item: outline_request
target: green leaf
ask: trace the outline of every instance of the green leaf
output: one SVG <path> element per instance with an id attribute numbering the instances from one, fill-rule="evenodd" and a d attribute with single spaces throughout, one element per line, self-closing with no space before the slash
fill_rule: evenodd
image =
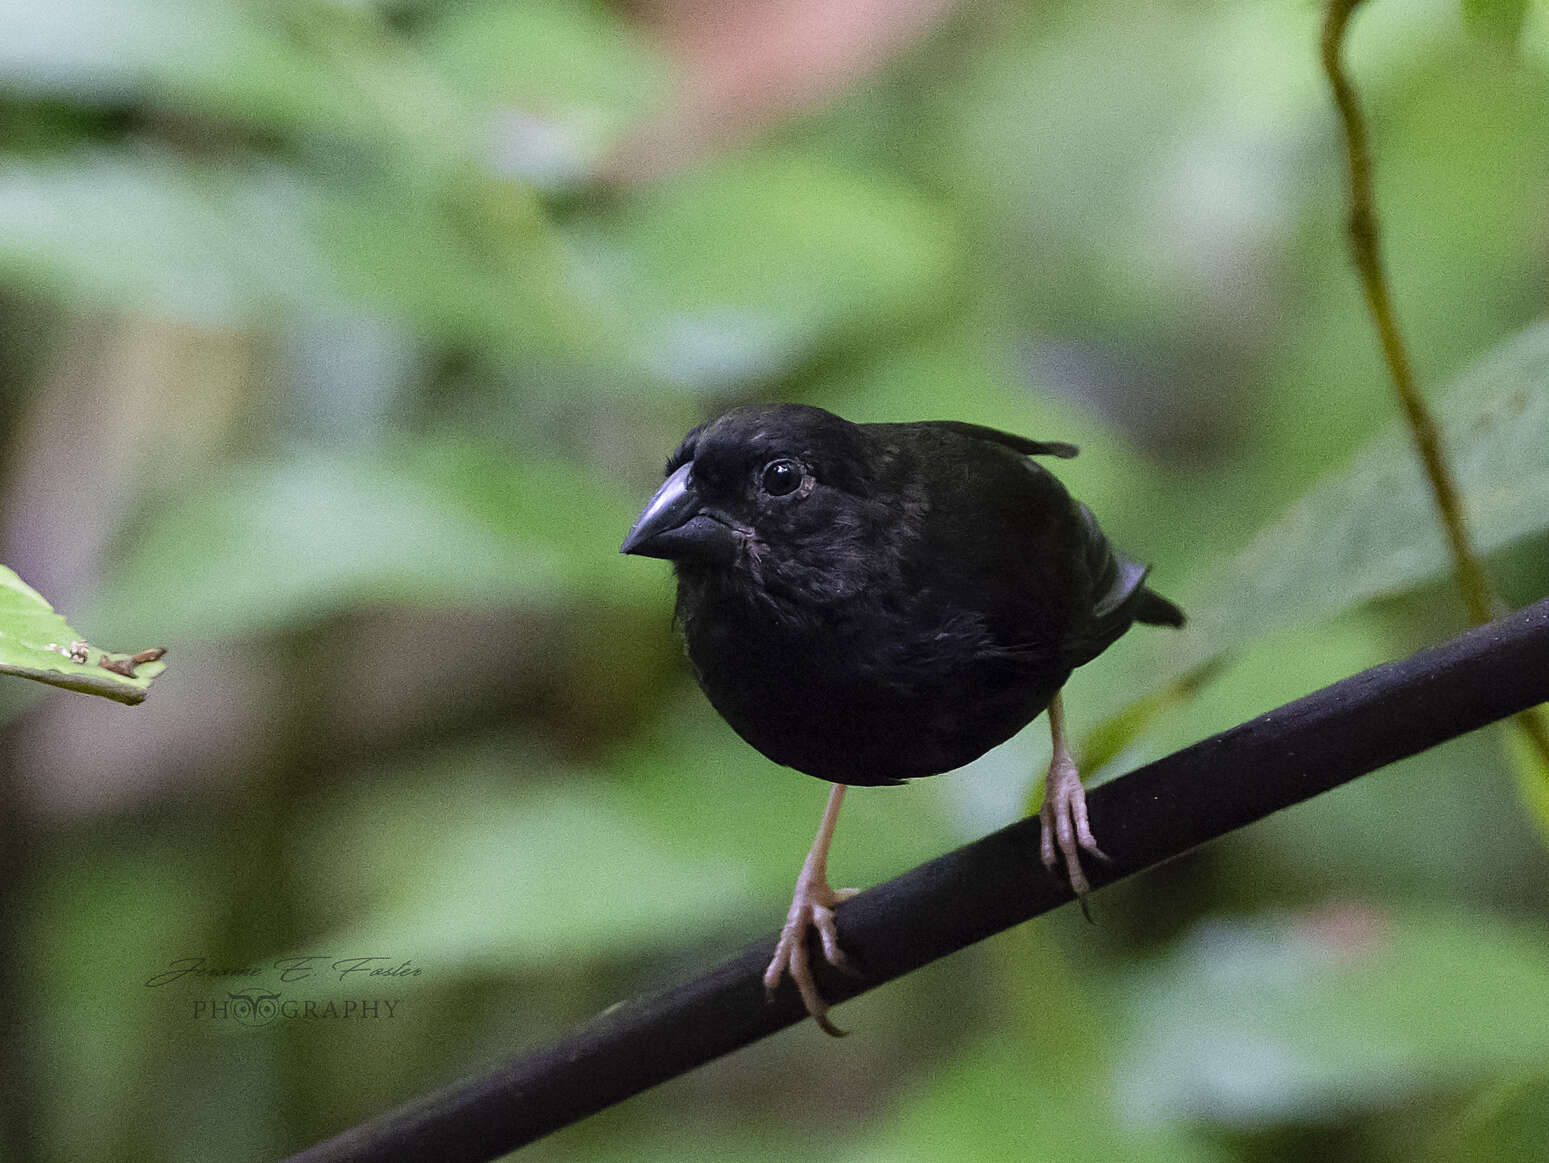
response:
<path id="1" fill-rule="evenodd" d="M 754 877 L 768 911 L 761 929 L 780 916 L 823 809 L 828 786 L 763 757 L 738 737 L 696 689 L 684 686 L 681 698 L 668 703 L 652 730 L 614 751 L 605 767 L 630 800 L 632 814 L 651 821 L 688 848 L 705 855 L 734 859 Z M 905 795 L 890 789 L 856 788 L 847 796 L 829 867 L 836 886 L 867 886 L 898 874 L 970 836 L 983 833 L 982 820 L 975 818 L 954 829 L 949 815 L 960 813 L 961 788 L 942 780 L 916 781 Z"/>
<path id="2" fill-rule="evenodd" d="M 1480 913 L 1388 913 L 1356 904 L 1273 920 L 1212 922 L 1201 927 L 1164 959 L 1132 974 L 1115 1002 L 1122 1027 L 1135 1032 L 1116 1081 L 1130 1116 L 1144 1125 L 1205 1120 L 1245 1127 L 1295 1120 L 1321 1120 L 1445 1088 L 1471 1086 L 1503 1074 L 1540 1069 L 1549 1058 L 1549 943 L 1541 926 L 1516 926 Z"/>
<path id="3" fill-rule="evenodd" d="M 29 281 L 53 293 L 91 305 L 133 305 L 137 310 L 163 312 L 206 325 L 228 325 L 273 316 L 282 311 L 341 312 L 347 302 L 314 235 L 322 201 L 318 192 L 278 167 L 193 165 L 159 153 L 91 149 L 35 161 L 0 156 L 0 217 L 8 226 L 0 235 L 0 275 Z"/>
<path id="4" fill-rule="evenodd" d="M 390 313 L 418 331 L 483 348 L 497 355 L 556 357 L 568 361 L 627 365 L 627 355 L 612 338 L 613 328 L 599 320 L 594 296 L 583 295 L 575 265 L 524 187 L 470 175 L 432 197 L 408 184 L 386 183 L 367 188 L 329 191 L 322 204 L 317 241 L 339 284 L 358 301 Z M 636 371 L 635 382 L 647 380 Z"/>
<path id="5" fill-rule="evenodd" d="M 466 98 L 467 105 L 490 116 L 495 167 L 540 185 L 563 185 L 585 177 L 630 128 L 663 104 L 669 92 L 667 65 L 615 11 L 591 0 L 551 0 L 547 3 L 513 5 L 500 0 L 483 0 L 436 9 L 420 37 L 423 49 L 442 77 Z"/>
<path id="6" fill-rule="evenodd" d="M 1427 483 L 1404 428 L 1395 423 L 1343 470 L 1319 483 L 1210 580 L 1194 603 L 1198 638 L 1236 644 L 1271 629 L 1327 616 L 1369 599 L 1413 589 L 1452 568 Z M 1444 449 L 1465 503 L 1477 550 L 1487 553 L 1549 528 L 1549 354 L 1549 325 L 1537 325 L 1514 339 L 1458 379 L 1434 408 Z"/>
<path id="7" fill-rule="evenodd" d="M 166 625 L 205 639 L 255 634 L 367 603 L 456 607 L 628 597 L 662 581 L 659 573 L 621 568 L 616 549 L 636 510 L 636 499 L 603 485 L 578 465 L 538 454 L 451 440 L 395 440 L 337 451 L 303 448 L 239 468 L 213 486 L 177 497 L 140 527 L 107 584 L 101 616 L 123 626 Z"/>
<path id="8" fill-rule="evenodd" d="M 1124 1117 L 1120 1096 L 1111 1084 L 1111 1065 L 1122 1032 L 1101 1003 L 1103 966 L 1083 962 L 1079 968 L 1063 955 L 1050 918 L 998 935 L 984 949 L 996 969 L 986 992 L 993 998 L 994 1023 L 976 1043 L 961 1044 L 936 1066 L 914 1093 L 901 1096 L 898 1112 L 866 1150 L 838 1158 L 876 1160 L 925 1158 L 1010 1159 L 1032 1158 L 1064 1161 L 1153 1160 L 1157 1163 L 1203 1163 L 1228 1157 L 1193 1127 L 1145 1125 Z M 961 994 L 965 965 L 939 975 L 954 979 Z M 1050 1003 L 1050 983 L 1057 983 L 1058 1002 Z"/>
<path id="9" fill-rule="evenodd" d="M 368 781 L 318 821 L 302 850 L 309 867 L 305 882 L 317 886 L 320 912 L 339 915 L 342 929 L 332 939 L 338 948 L 390 948 L 435 966 L 435 973 L 569 973 L 602 957 L 637 957 L 723 928 L 748 903 L 750 875 L 739 856 L 699 851 L 674 830 L 616 800 L 613 784 L 517 749 L 483 746 L 440 755 L 420 769 Z"/>
<path id="10" fill-rule="evenodd" d="M 1545 704 L 1514 718 L 1505 737 L 1508 763 L 1516 778 L 1520 797 L 1528 810 L 1529 817 L 1537 827 L 1545 843 L 1549 845 L 1549 760 L 1545 756 L 1544 745 L 1549 739 L 1549 704 Z M 1532 722 L 1523 722 L 1528 717 Z"/>
<path id="11" fill-rule="evenodd" d="M 1462 10 L 1466 26 L 1477 35 L 1500 43 L 1508 47 L 1515 46 L 1519 39 L 1529 7 L 1528 0 L 1462 0 Z"/>
<path id="12" fill-rule="evenodd" d="M 0 673 L 15 675 L 76 691 L 98 695 L 131 705 L 144 701 L 152 680 L 166 668 L 157 651 L 154 658 L 111 653 L 86 643 L 47 602 L 12 571 L 0 565 Z"/>
<path id="13" fill-rule="evenodd" d="M 1189 702 L 1200 689 L 1214 680 L 1221 668 L 1222 660 L 1218 658 L 1204 664 L 1198 669 L 1178 677 L 1156 691 L 1137 700 L 1121 711 L 1100 723 L 1084 736 L 1081 752 L 1082 763 L 1092 771 L 1100 770 L 1121 754 L 1137 739 L 1169 712 Z M 1035 811 L 1041 803 L 1041 795 L 1038 803 L 1030 804 L 1029 811 Z"/>
<path id="14" fill-rule="evenodd" d="M 910 1097 L 882 1136 L 864 1152 L 837 1157 L 876 1161 L 915 1158 L 1005 1159 L 1032 1158 L 1097 1163 L 1120 1159 L 1149 1163 L 1203 1163 L 1226 1160 L 1226 1153 L 1176 1127 L 1157 1130 L 1134 1126 L 1117 1117 L 1111 1096 L 1101 1087 L 1076 1085 L 1053 1069 L 1031 1070 L 1021 1047 L 992 1045 L 976 1056 L 930 1075 L 921 1093 Z"/>
<path id="15" fill-rule="evenodd" d="M 230 856 L 209 816 L 195 822 L 163 820 L 160 828 L 113 827 L 108 835 L 60 838 L 34 864 L 28 898 L 28 947 L 39 962 L 56 968 L 35 978 L 39 1069 L 48 1075 L 75 1078 L 93 1089 L 92 1110 L 84 1111 L 56 1088 L 42 1088 L 38 1095 L 40 1141 L 63 1142 L 92 1157 L 113 1157 L 122 1152 L 126 1129 L 156 1100 L 144 1068 L 148 1055 L 174 1055 L 189 1036 L 188 1011 L 166 994 L 141 984 L 173 958 L 204 951 L 221 922 L 230 887 L 209 876 L 209 869 Z M 117 995 L 111 1007 L 100 1003 L 107 990 Z"/>
<path id="16" fill-rule="evenodd" d="M 57 0 L 47 4 L 0 0 L 0 85 L 12 90 L 81 102 L 145 103 L 194 113 L 368 143 L 427 161 L 468 156 L 474 137 L 468 121 L 444 92 L 444 87 L 368 6 L 350 6 L 312 0 L 289 0 L 281 5 L 257 0 Z"/>
<path id="17" fill-rule="evenodd" d="M 957 260 L 958 232 L 940 208 L 905 187 L 804 156 L 759 154 L 732 158 L 667 179 L 575 229 L 575 238 L 590 267 L 612 291 L 647 363 L 667 380 L 701 389 L 722 389 L 775 379 L 835 342 L 875 334 L 930 309 L 941 297 Z"/>
<path id="18" fill-rule="evenodd" d="M 581 292 L 582 275 L 524 186 L 469 174 L 432 192 L 391 176 L 363 185 L 328 184 L 279 165 L 191 162 L 160 152 L 89 148 L 37 160 L 0 156 L 0 283 L 14 280 L 87 307 L 122 307 L 165 314 L 206 326 L 276 326 L 297 320 L 383 318 L 423 336 L 452 339 L 504 357 L 516 356 L 571 370 L 565 382 L 596 392 L 625 382 L 638 392 L 654 386 L 597 315 L 599 295 Z"/>
<path id="19" fill-rule="evenodd" d="M 1433 1136 L 1428 1149 L 1420 1157 L 1431 1163 L 1512 1163 L 1537 1157 L 1549 1141 L 1549 1078 L 1541 1069 L 1525 1075 L 1503 1079 L 1486 1086 L 1449 1126 Z"/>
<path id="20" fill-rule="evenodd" d="M 1151 635 L 1133 669 L 1151 690 L 1270 633 L 1330 617 L 1375 598 L 1407 592 L 1451 571 L 1451 559 L 1425 479 L 1404 427 L 1395 422 L 1345 467 L 1322 480 L 1254 538 L 1247 547 L 1195 584 L 1181 601 L 1191 620 L 1182 633 Z M 1444 449 L 1465 503 L 1476 549 L 1486 554 L 1549 528 L 1549 323 L 1531 327 L 1461 374 L 1434 407 Z M 1086 681 L 1080 703 L 1102 717 L 1115 713 L 1136 691 Z"/>
<path id="21" fill-rule="evenodd" d="M 310 89 L 304 69 L 296 67 L 298 52 L 244 4 L 213 4 L 195 0 L 60 0 L 43 6 L 20 0 L 0 0 L 0 23 L 7 31 L 0 43 L 0 76 L 10 89 L 62 94 L 75 99 L 121 100 L 170 95 L 175 88 L 189 94 L 219 85 L 267 76 L 277 93 L 285 83 Z"/>

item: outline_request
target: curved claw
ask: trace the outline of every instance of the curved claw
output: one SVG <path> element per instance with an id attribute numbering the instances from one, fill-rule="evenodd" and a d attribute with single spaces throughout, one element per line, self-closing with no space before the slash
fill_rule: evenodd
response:
<path id="1" fill-rule="evenodd" d="M 818 931 L 825 961 L 852 976 L 861 976 L 839 946 L 833 906 L 855 895 L 856 889 L 833 890 L 822 880 L 813 880 L 804 875 L 798 880 L 795 895 L 773 957 L 763 977 L 766 995 L 771 997 L 787 971 L 795 983 L 808 1013 L 827 1035 L 838 1037 L 848 1034 L 827 1018 L 829 1007 L 819 993 L 812 971 L 807 936 L 809 928 Z"/>
<path id="2" fill-rule="evenodd" d="M 1044 802 L 1040 812 L 1042 827 L 1040 853 L 1042 862 L 1051 873 L 1058 875 L 1057 867 L 1062 857 L 1067 880 L 1089 922 L 1092 918 L 1085 898 L 1091 887 L 1081 866 L 1080 852 L 1085 851 L 1107 863 L 1110 859 L 1098 846 L 1091 830 L 1084 791 L 1075 764 L 1066 756 L 1057 756 L 1048 773 Z"/>

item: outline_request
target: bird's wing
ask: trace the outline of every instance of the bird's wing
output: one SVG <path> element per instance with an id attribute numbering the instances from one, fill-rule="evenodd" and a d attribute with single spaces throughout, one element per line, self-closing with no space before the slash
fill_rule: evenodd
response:
<path id="1" fill-rule="evenodd" d="M 1149 566 L 1128 556 L 1111 543 L 1088 508 L 1073 498 L 1054 475 L 1029 457 L 1039 455 L 1074 456 L 1072 445 L 1038 442 L 982 426 L 949 420 L 876 428 L 913 450 L 913 470 L 924 475 L 929 502 L 917 564 L 925 593 L 948 596 L 951 604 L 983 614 L 989 635 L 1001 649 L 1048 660 L 1053 665 L 1079 666 L 1101 654 L 1137 619 L 1181 624 L 1182 614 L 1144 586 Z"/>
<path id="2" fill-rule="evenodd" d="M 1044 455 L 1067 459 L 1077 456 L 1079 450 L 1075 445 L 1064 442 L 1049 442 L 1037 441 L 990 427 L 958 421 L 930 421 L 920 423 L 917 427 L 927 427 L 952 432 L 959 435 L 1004 446 L 1024 455 Z"/>
<path id="3" fill-rule="evenodd" d="M 1079 666 L 1094 658 L 1125 633 L 1137 616 L 1138 609 L 1152 596 L 1144 584 L 1150 567 L 1125 554 L 1106 537 L 1090 509 L 1080 501 L 1072 501 L 1080 519 L 1082 546 L 1090 588 L 1090 617 L 1086 626 L 1075 635 L 1069 644 L 1071 666 Z"/>
<path id="4" fill-rule="evenodd" d="M 1126 605 L 1143 584 L 1150 567 L 1129 557 L 1111 543 L 1100 528 L 1094 515 L 1084 503 L 1075 500 L 1075 506 L 1081 519 L 1087 565 L 1092 584 L 1092 617 L 1099 622 L 1106 620 Z"/>

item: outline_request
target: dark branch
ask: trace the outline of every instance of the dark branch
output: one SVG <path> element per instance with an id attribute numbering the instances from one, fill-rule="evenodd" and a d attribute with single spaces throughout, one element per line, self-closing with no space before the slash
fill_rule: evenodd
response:
<path id="1" fill-rule="evenodd" d="M 1095 789 L 1089 799 L 1093 827 L 1112 862 L 1088 866 L 1095 886 L 1114 882 L 1361 775 L 1549 699 L 1549 599 L 1415 656 L 1365 671 Z M 760 979 L 775 944 L 772 936 L 705 974 L 663 993 L 614 1007 L 574 1030 L 556 1045 L 419 1100 L 297 1155 L 295 1161 L 489 1160 L 803 1019 L 806 1011 L 789 987 L 766 1004 Z M 1039 822 L 1031 817 L 867 891 L 837 910 L 846 950 L 866 971 L 862 980 L 820 972 L 822 990 L 834 1001 L 848 998 L 1069 901 L 1069 889 L 1046 874 L 1038 859 Z"/>

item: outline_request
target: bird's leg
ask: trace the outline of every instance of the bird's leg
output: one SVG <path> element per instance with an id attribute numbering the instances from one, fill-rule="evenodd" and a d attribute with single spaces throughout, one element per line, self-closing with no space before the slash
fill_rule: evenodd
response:
<path id="1" fill-rule="evenodd" d="M 808 928 L 815 928 L 820 936 L 824 957 L 830 964 L 850 972 L 854 972 L 839 946 L 833 911 L 834 905 L 856 894 L 856 889 L 832 890 L 827 881 L 826 861 L 846 785 L 834 784 L 817 835 L 797 880 L 793 900 L 773 958 L 764 975 L 765 991 L 773 992 L 787 971 L 795 982 L 808 1011 L 825 1033 L 841 1037 L 844 1032 L 832 1024 L 826 1016 L 829 1007 L 819 994 L 812 974 L 807 943 Z"/>
<path id="2" fill-rule="evenodd" d="M 1046 780 L 1045 792 L 1040 814 L 1042 824 L 1041 857 L 1043 864 L 1052 872 L 1056 872 L 1058 860 L 1062 855 L 1070 884 L 1087 918 L 1091 919 L 1084 898 L 1091 887 L 1081 867 L 1079 851 L 1084 850 L 1105 861 L 1107 857 L 1097 846 L 1090 827 L 1084 790 L 1066 739 L 1061 693 L 1056 693 L 1048 708 L 1053 747 L 1053 754 Z"/>

